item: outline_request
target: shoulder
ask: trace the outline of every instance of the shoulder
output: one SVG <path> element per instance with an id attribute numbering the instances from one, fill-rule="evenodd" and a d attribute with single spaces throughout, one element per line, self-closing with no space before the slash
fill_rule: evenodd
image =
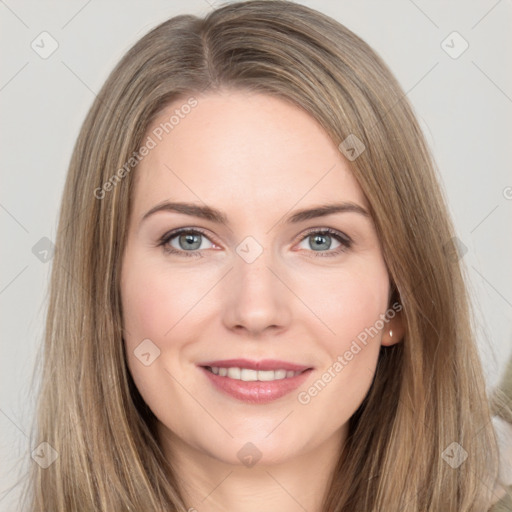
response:
<path id="1" fill-rule="evenodd" d="M 510 512 L 512 509 L 512 425 L 499 416 L 494 416 L 492 420 L 496 434 L 498 444 L 500 461 L 499 466 L 499 473 L 498 482 L 495 488 L 495 493 L 497 502 L 490 510 L 490 512 Z"/>
<path id="2" fill-rule="evenodd" d="M 499 466 L 498 481 L 494 491 L 496 496 L 497 503 L 491 508 L 489 512 L 508 512 L 512 511 L 512 359 L 511 359 L 500 384 L 495 391 L 491 400 L 491 405 L 494 415 L 492 419 L 497 441 L 499 452 Z"/>

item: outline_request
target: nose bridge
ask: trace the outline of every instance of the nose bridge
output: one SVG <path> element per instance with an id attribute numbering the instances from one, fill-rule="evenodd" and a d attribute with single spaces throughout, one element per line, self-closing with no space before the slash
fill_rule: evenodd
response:
<path id="1" fill-rule="evenodd" d="M 230 327 L 241 326 L 255 333 L 263 330 L 270 326 L 283 326 L 290 318 L 289 305 L 290 298 L 287 294 L 286 289 L 275 275 L 277 263 L 274 252 L 271 247 L 265 247 L 253 237 L 249 236 L 237 245 L 234 267 L 229 280 L 228 299 L 228 306 L 225 311 L 225 320 Z"/>
<path id="2" fill-rule="evenodd" d="M 256 296 L 264 295 L 268 295 L 267 299 L 272 298 L 278 291 L 276 285 L 276 279 L 270 269 L 276 265 L 275 259 L 271 246 L 265 247 L 252 236 L 247 236 L 236 248 L 237 257 L 235 260 L 235 280 L 239 282 L 240 291 L 248 292 Z"/>

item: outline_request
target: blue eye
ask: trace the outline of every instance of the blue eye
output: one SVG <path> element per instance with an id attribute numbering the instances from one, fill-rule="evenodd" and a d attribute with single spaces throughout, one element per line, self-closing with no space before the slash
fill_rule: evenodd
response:
<path id="1" fill-rule="evenodd" d="M 190 256 L 201 257 L 201 254 L 196 251 L 206 249 L 212 247 L 201 247 L 203 241 L 209 239 L 201 231 L 194 229 L 183 228 L 167 234 L 162 238 L 159 245 L 163 246 L 166 253 L 176 254 L 186 256 Z M 172 244 L 175 240 L 178 246 Z"/>
<path id="2" fill-rule="evenodd" d="M 338 231 L 328 228 L 322 229 L 314 229 L 308 232 L 301 242 L 307 242 L 308 247 L 315 253 L 314 257 L 318 256 L 322 257 L 327 256 L 334 256 L 338 255 L 351 247 L 352 241 L 349 237 Z M 332 251 L 332 241 L 334 238 L 338 245 Z"/>
<path id="3" fill-rule="evenodd" d="M 200 251 L 213 247 L 212 243 L 200 229 L 181 228 L 168 233 L 161 238 L 158 245 L 163 247 L 166 253 L 189 257 L 203 257 Z M 301 239 L 300 243 L 307 242 L 309 251 L 313 253 L 313 257 L 320 256 L 335 256 L 340 254 L 348 249 L 352 246 L 352 240 L 346 235 L 330 228 L 319 229 L 315 228 L 306 233 Z M 211 245 L 205 247 L 202 245 L 206 240 Z M 338 245 L 332 249 L 333 238 Z"/>

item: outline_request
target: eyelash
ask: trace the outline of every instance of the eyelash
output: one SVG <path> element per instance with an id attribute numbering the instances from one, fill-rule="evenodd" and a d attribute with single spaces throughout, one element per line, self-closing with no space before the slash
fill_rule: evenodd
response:
<path id="1" fill-rule="evenodd" d="M 306 239 L 313 234 L 326 235 L 330 235 L 340 242 L 341 246 L 335 250 L 329 251 L 307 251 L 318 253 L 314 257 L 330 257 L 339 255 L 352 247 L 352 240 L 346 235 L 338 231 L 331 228 L 312 228 L 305 233 L 299 241 L 299 243 Z M 184 233 L 189 234 L 199 234 L 208 238 L 206 232 L 198 228 L 179 228 L 163 235 L 158 242 L 158 246 L 162 246 L 165 253 L 188 257 L 203 257 L 199 250 L 189 251 L 178 250 L 168 245 L 171 240 L 177 236 Z"/>

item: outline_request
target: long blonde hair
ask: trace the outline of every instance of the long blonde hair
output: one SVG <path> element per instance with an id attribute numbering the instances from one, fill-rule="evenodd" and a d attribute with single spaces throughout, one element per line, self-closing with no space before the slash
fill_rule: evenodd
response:
<path id="1" fill-rule="evenodd" d="M 178 486 L 180 475 L 164 457 L 155 432 L 155 418 L 138 393 L 125 363 L 119 279 L 136 169 L 118 173 L 142 146 L 149 124 L 171 101 L 222 88 L 257 91 L 292 101 L 317 120 L 338 146 L 352 134 L 366 147 L 350 166 L 369 203 L 394 291 L 392 299 L 401 302 L 406 335 L 400 344 L 382 348 L 372 388 L 350 422 L 349 436 L 325 496 L 323 511 L 481 512 L 488 509 L 497 472 L 497 455 L 482 370 L 476 347 L 465 286 L 453 238 L 454 233 L 431 156 L 408 99 L 382 60 L 365 42 L 335 20 L 304 6 L 281 0 L 259 0 L 225 5 L 201 19 L 190 15 L 177 16 L 157 26 L 130 49 L 109 76 L 88 113 L 75 146 L 63 194 L 50 289 L 40 393 L 33 443 L 47 442 L 59 456 L 47 469 L 33 463 L 28 487 L 31 511 L 187 511 Z M 454 453 L 468 456 L 458 467 L 447 462 Z"/>

